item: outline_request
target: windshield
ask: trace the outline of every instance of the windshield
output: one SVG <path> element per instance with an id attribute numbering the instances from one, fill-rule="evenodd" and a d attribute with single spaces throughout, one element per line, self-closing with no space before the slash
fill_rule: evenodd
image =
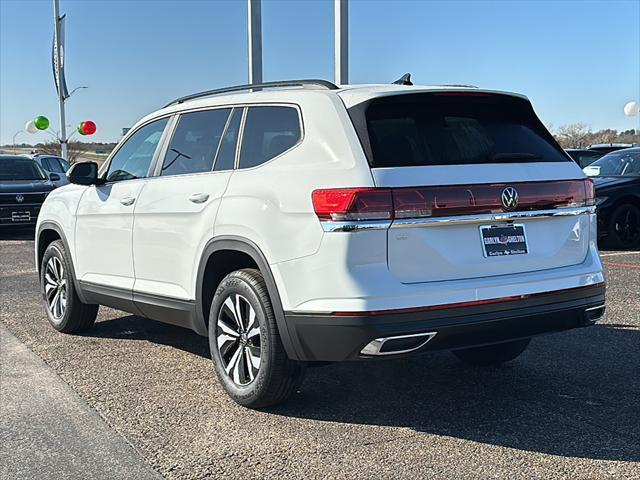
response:
<path id="1" fill-rule="evenodd" d="M 598 160 L 583 169 L 586 175 L 594 177 L 629 176 L 640 176 L 640 149 L 632 149 L 627 150 L 621 150 L 607 154 Z"/>
<path id="2" fill-rule="evenodd" d="M 369 147 L 368 157 L 372 167 L 394 167 L 502 163 L 561 162 L 569 160 L 538 119 L 527 100 L 515 97 L 477 92 L 438 92 L 389 96 L 373 100 L 365 111 L 366 134 L 361 130 L 359 134 L 365 148 Z"/>
<path id="3" fill-rule="evenodd" d="M 0 181 L 35 180 L 43 180 L 47 178 L 41 167 L 34 161 L 28 158 L 24 158 L 0 157 Z"/>

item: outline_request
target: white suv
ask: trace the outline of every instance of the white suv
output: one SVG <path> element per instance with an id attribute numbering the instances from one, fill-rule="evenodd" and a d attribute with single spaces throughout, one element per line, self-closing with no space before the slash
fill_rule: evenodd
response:
<path id="1" fill-rule="evenodd" d="M 61 332 L 80 332 L 93 326 L 99 304 L 189 328 L 209 338 L 213 362 L 221 383 L 235 402 L 255 408 L 280 403 L 300 385 L 307 364 L 371 358 L 448 348 L 464 361 L 482 365 L 502 363 L 519 356 L 534 335 L 593 324 L 604 312 L 604 276 L 597 249 L 593 186 L 542 125 L 525 96 L 468 87 L 387 85 L 337 86 L 324 81 L 306 80 L 229 88 L 183 97 L 141 120 L 120 143 L 100 170 L 95 163 L 75 164 L 67 174 L 72 184 L 50 193 L 38 218 L 35 253 L 50 324 Z"/>

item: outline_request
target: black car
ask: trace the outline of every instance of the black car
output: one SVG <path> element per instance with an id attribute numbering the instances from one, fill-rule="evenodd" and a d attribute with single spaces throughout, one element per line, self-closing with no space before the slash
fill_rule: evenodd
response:
<path id="1" fill-rule="evenodd" d="M 629 148 L 609 153 L 583 169 L 586 174 L 594 178 L 598 219 L 598 230 L 604 244 L 613 248 L 640 248 L 640 148 Z"/>
<path id="2" fill-rule="evenodd" d="M 584 149 L 572 148 L 568 148 L 564 150 L 582 169 L 600 158 L 605 155 L 606 152 L 602 152 L 597 150 Z"/>
<path id="3" fill-rule="evenodd" d="M 46 175 L 43 169 L 31 158 L 12 155 L 0 155 L 0 226 L 21 226 L 32 225 L 36 223 L 40 208 L 46 197 L 55 187 L 52 181 L 60 175 L 52 174 L 53 179 Z"/>
<path id="4" fill-rule="evenodd" d="M 597 151 L 603 154 L 605 154 L 624 149 L 637 146 L 637 144 L 621 143 L 610 143 L 608 144 L 594 144 L 587 146 L 588 150 Z"/>

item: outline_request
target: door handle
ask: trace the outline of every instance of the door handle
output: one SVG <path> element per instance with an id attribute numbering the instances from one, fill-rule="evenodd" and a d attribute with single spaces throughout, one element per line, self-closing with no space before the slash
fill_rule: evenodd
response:
<path id="1" fill-rule="evenodd" d="M 120 203 L 123 205 L 128 206 L 132 205 L 135 201 L 135 198 L 133 197 L 127 196 L 122 198 L 121 197 Z"/>
<path id="2" fill-rule="evenodd" d="M 193 203 L 199 204 L 204 203 L 209 199 L 209 194 L 207 193 L 195 193 L 191 195 L 190 195 L 188 199 Z"/>

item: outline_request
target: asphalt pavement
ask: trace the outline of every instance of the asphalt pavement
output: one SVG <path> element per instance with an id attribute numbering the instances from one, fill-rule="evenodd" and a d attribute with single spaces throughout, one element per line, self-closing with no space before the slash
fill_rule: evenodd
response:
<path id="1" fill-rule="evenodd" d="M 504 367 L 485 369 L 466 366 L 446 351 L 393 360 L 340 364 L 310 369 L 300 391 L 285 405 L 260 412 L 235 406 L 215 380 L 206 339 L 191 332 L 101 307 L 98 324 L 88 334 L 74 336 L 59 334 L 47 325 L 34 270 L 30 234 L 6 234 L 0 238 L 0 322 L 27 348 L 36 354 L 85 405 L 100 416 L 109 436 L 117 435 L 155 471 L 169 478 L 469 478 L 533 478 L 636 479 L 640 477 L 640 252 L 604 252 L 608 281 L 608 308 L 604 320 L 592 327 L 536 338 L 522 356 Z M 0 460 L 12 454 L 12 462 L 33 463 L 37 457 L 22 449 L 9 451 L 3 437 Z M 20 434 L 14 423 L 5 435 L 9 438 Z"/>

